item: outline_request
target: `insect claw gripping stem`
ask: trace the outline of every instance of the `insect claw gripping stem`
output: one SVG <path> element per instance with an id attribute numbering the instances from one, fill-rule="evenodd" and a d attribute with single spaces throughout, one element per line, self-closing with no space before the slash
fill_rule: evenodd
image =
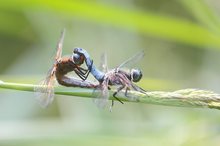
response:
<path id="1" fill-rule="evenodd" d="M 114 105 L 114 100 L 112 100 L 112 103 L 109 110 L 110 110 L 111 113 Z"/>
<path id="2" fill-rule="evenodd" d="M 116 97 L 116 94 L 119 92 L 114 92 L 113 95 L 113 97 L 121 103 L 124 104 L 120 99 Z"/>
<path id="3" fill-rule="evenodd" d="M 112 100 L 112 105 L 111 105 L 113 108 L 114 104 L 114 100 Z"/>
<path id="4" fill-rule="evenodd" d="M 128 97 L 128 90 L 129 90 L 131 89 L 127 88 L 125 90 L 125 96 Z"/>

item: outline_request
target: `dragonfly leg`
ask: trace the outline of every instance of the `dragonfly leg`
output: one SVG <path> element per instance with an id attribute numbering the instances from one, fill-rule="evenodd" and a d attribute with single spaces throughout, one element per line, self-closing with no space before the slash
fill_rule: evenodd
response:
<path id="1" fill-rule="evenodd" d="M 86 75 L 88 71 L 89 70 L 84 69 L 81 67 L 76 67 L 77 71 L 81 73 L 82 75 Z"/>
<path id="2" fill-rule="evenodd" d="M 112 96 L 122 104 L 124 104 L 120 99 L 115 96 Z"/>
<path id="3" fill-rule="evenodd" d="M 115 106 L 114 105 L 114 100 L 112 100 L 112 104 L 111 107 Z"/>
<path id="4" fill-rule="evenodd" d="M 120 99 L 116 97 L 116 94 L 122 90 L 125 86 L 126 85 L 122 85 L 122 86 L 118 88 L 116 92 L 113 93 L 113 97 L 121 103 L 124 104 Z"/>
<path id="5" fill-rule="evenodd" d="M 77 69 L 76 71 L 75 69 L 75 73 L 84 81 L 88 78 L 89 73 L 85 74 L 81 72 L 81 71 Z"/>
<path id="6" fill-rule="evenodd" d="M 117 87 L 117 91 L 113 93 L 113 97 L 115 97 L 117 93 L 118 93 L 126 86 L 124 85 L 120 86 L 118 89 Z"/>
<path id="7" fill-rule="evenodd" d="M 93 63 L 93 59 L 91 62 L 91 66 L 89 66 L 87 73 L 85 76 L 85 80 L 84 78 L 85 81 L 88 77 L 88 76 L 90 73 L 92 69 Z"/>
<path id="8" fill-rule="evenodd" d="M 85 72 L 85 75 L 88 71 L 88 69 L 84 69 L 84 68 L 78 66 L 79 69 Z"/>
<path id="9" fill-rule="evenodd" d="M 128 91 L 131 89 L 127 87 L 126 86 L 125 92 L 125 96 L 128 97 Z"/>
<path id="10" fill-rule="evenodd" d="M 112 105 L 111 105 L 109 110 L 110 110 L 111 113 L 114 105 L 114 100 L 112 100 Z"/>
<path id="11" fill-rule="evenodd" d="M 86 79 L 88 75 L 91 71 L 93 64 L 93 59 L 91 62 L 91 66 L 88 67 L 88 69 L 85 69 L 81 67 L 77 66 L 76 67 L 76 68 L 81 74 L 86 75 Z"/>
<path id="12" fill-rule="evenodd" d="M 93 63 L 93 60 L 91 66 L 89 66 L 88 70 L 85 69 L 80 67 L 76 67 L 77 71 L 76 69 L 75 72 L 84 82 L 88 77 L 88 76 L 91 71 Z M 87 72 L 82 72 L 85 71 Z"/>
<path id="13" fill-rule="evenodd" d="M 84 75 L 82 74 L 77 70 L 75 70 L 75 72 L 83 81 L 86 80 Z"/>
<path id="14" fill-rule="evenodd" d="M 84 81 L 85 80 L 88 78 L 89 72 L 85 77 Z"/>
<path id="15" fill-rule="evenodd" d="M 143 89 L 142 88 L 137 86 L 133 84 L 131 84 L 132 88 L 137 91 L 142 92 L 140 93 L 146 94 L 147 91 Z"/>

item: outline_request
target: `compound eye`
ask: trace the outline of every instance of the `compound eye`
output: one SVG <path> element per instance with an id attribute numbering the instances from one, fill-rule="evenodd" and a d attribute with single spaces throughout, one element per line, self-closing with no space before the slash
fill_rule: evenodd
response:
<path id="1" fill-rule="evenodd" d="M 73 52 L 75 53 L 79 53 L 82 52 L 82 48 L 74 48 Z"/>
<path id="2" fill-rule="evenodd" d="M 75 64 L 79 65 L 83 64 L 84 60 L 84 57 L 81 55 L 77 54 L 73 54 L 72 58 Z"/>
<path id="3" fill-rule="evenodd" d="M 142 79 L 142 74 L 141 70 L 137 69 L 132 69 L 131 73 L 133 81 L 133 82 L 137 82 L 140 81 L 141 77 Z"/>

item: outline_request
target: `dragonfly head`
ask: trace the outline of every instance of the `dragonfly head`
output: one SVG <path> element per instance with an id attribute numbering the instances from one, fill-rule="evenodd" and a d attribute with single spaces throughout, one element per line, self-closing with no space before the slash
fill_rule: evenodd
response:
<path id="1" fill-rule="evenodd" d="M 142 73 L 140 69 L 132 69 L 131 72 L 130 77 L 131 75 L 131 79 L 134 83 L 135 82 L 141 81 L 140 80 L 142 77 Z"/>
<path id="2" fill-rule="evenodd" d="M 85 58 L 82 54 L 74 53 L 73 52 L 72 58 L 73 62 L 77 65 L 80 65 L 84 63 Z"/>

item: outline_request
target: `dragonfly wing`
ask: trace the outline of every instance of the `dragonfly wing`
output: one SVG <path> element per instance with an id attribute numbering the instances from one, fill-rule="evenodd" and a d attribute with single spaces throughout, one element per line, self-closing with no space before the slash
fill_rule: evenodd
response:
<path id="1" fill-rule="evenodd" d="M 106 53 L 103 53 L 101 56 L 101 60 L 100 58 L 101 62 L 99 68 L 102 72 L 106 73 L 108 70 L 107 61 L 107 57 Z"/>
<path id="2" fill-rule="evenodd" d="M 37 85 L 34 89 L 36 96 L 36 98 L 39 102 L 42 107 L 46 107 L 53 101 L 54 97 L 54 93 L 55 75 L 55 68 L 56 68 L 55 64 L 61 59 L 63 43 L 65 34 L 65 28 L 61 33 L 60 39 L 59 40 L 57 44 L 56 50 L 56 54 L 53 66 L 52 67 L 48 72 L 46 78 Z"/>
<path id="3" fill-rule="evenodd" d="M 139 52 L 133 56 L 131 57 L 120 65 L 118 68 L 118 69 L 123 67 L 127 67 L 126 66 L 130 68 L 130 67 L 134 65 L 144 57 L 144 51 L 141 51 Z"/>
<path id="4" fill-rule="evenodd" d="M 54 98 L 54 87 L 55 81 L 54 66 L 53 68 L 49 70 L 47 75 L 45 79 L 40 82 L 34 89 L 36 97 L 37 100 L 42 107 L 45 108 L 50 104 L 51 104 Z"/>
<path id="5" fill-rule="evenodd" d="M 62 52 L 63 43 L 65 34 L 65 29 L 63 29 L 63 32 L 62 30 L 60 38 L 57 44 L 56 50 L 58 50 L 56 52 L 55 61 L 57 61 L 61 58 Z"/>
<path id="6" fill-rule="evenodd" d="M 104 80 L 100 86 L 97 92 L 96 90 L 94 95 L 95 95 L 94 103 L 100 108 L 103 108 L 107 105 L 109 96 L 108 85 L 109 80 L 107 79 L 108 80 Z"/>

